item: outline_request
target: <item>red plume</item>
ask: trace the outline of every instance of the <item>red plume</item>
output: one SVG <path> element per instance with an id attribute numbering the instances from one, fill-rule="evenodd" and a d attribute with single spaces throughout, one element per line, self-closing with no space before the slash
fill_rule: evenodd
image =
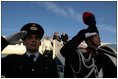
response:
<path id="1" fill-rule="evenodd" d="M 95 26 L 96 22 L 95 19 L 94 14 L 93 14 L 89 12 L 84 12 L 83 15 L 83 22 L 87 25 L 93 25 L 94 24 Z"/>

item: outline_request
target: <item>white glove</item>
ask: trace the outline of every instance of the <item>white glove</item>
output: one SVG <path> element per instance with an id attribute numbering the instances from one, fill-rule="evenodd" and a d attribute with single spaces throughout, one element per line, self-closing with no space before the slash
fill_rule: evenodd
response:
<path id="1" fill-rule="evenodd" d="M 5 37 L 5 38 L 8 42 L 8 43 L 12 45 L 17 44 L 17 43 L 20 39 L 24 38 L 25 35 L 26 37 L 27 32 L 25 31 L 22 31 L 18 32 L 10 36 Z"/>

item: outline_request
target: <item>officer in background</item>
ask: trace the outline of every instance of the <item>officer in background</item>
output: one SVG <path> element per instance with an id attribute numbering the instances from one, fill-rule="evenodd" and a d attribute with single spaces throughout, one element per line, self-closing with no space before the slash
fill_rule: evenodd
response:
<path id="1" fill-rule="evenodd" d="M 64 45 L 65 44 L 66 44 L 68 40 L 68 34 L 67 34 L 64 32 L 62 32 L 61 39 Z"/>
<path id="2" fill-rule="evenodd" d="M 3 49 L 9 44 L 14 44 L 20 39 L 24 40 L 23 41 L 23 43 L 26 47 L 26 51 L 25 54 L 21 55 L 15 55 L 17 54 L 9 55 L 6 57 L 1 59 L 1 72 L 2 76 L 4 76 L 8 78 L 56 78 L 58 77 L 57 68 L 54 60 L 43 55 L 38 51 L 39 49 L 40 44 L 41 46 L 41 40 L 44 34 L 44 30 L 39 24 L 33 23 L 29 23 L 25 25 L 21 28 L 20 32 L 16 33 L 11 36 L 4 38 L 2 36 L 2 49 Z"/>
<path id="3" fill-rule="evenodd" d="M 88 25 L 88 27 L 87 29 L 83 29 L 69 41 L 64 45 L 60 51 L 60 53 L 61 53 L 64 58 L 65 56 L 65 62 L 64 77 L 69 78 L 77 77 L 78 78 L 94 78 L 98 77 L 103 78 L 101 77 L 106 78 L 116 78 L 117 76 L 117 69 L 115 65 L 111 60 L 105 53 L 104 51 L 100 50 L 99 51 L 98 45 L 99 47 L 101 42 L 100 39 L 98 29 L 97 30 L 95 18 L 93 14 L 89 12 L 85 12 L 83 15 L 83 20 L 86 25 Z M 85 41 L 88 46 L 86 47 L 88 48 L 80 48 L 82 49 L 78 48 L 78 47 L 83 40 Z"/>
<path id="4" fill-rule="evenodd" d="M 53 36 L 53 40 L 57 40 L 57 41 L 61 42 L 61 40 L 60 36 L 58 32 L 55 32 Z"/>

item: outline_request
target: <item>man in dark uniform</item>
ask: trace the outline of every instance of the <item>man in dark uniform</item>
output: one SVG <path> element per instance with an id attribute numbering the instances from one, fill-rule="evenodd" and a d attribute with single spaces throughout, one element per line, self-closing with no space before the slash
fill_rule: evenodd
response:
<path id="1" fill-rule="evenodd" d="M 117 69 L 116 67 L 109 57 L 105 54 L 104 54 L 105 52 L 101 50 L 99 50 L 98 45 L 99 47 L 101 42 L 100 39 L 98 29 L 97 30 L 95 18 L 93 14 L 89 12 L 85 12 L 83 15 L 83 19 L 84 23 L 88 25 L 88 27 L 87 29 L 83 29 L 75 36 L 68 42 L 63 46 L 60 52 L 61 52 L 62 56 L 66 57 L 65 58 L 65 66 L 64 77 L 69 78 L 78 77 L 76 78 L 81 78 L 85 77 L 86 78 L 90 77 L 91 78 L 102 77 L 109 78 L 114 77 L 112 78 L 117 77 Z M 80 48 L 82 49 L 78 48 L 78 47 L 83 40 L 85 40 L 86 44 L 88 45 L 87 48 Z"/>
<path id="2" fill-rule="evenodd" d="M 66 44 L 68 40 L 68 35 L 64 32 L 62 32 L 61 39 L 64 45 L 65 44 Z"/>
<path id="3" fill-rule="evenodd" d="M 3 49 L 9 44 L 13 43 L 13 42 L 18 40 L 21 39 L 23 40 L 23 44 L 26 46 L 26 50 L 25 54 L 21 55 L 9 55 L 1 60 L 1 72 L 2 76 L 4 76 L 8 78 L 56 78 L 58 77 L 57 68 L 55 63 L 54 60 L 43 55 L 38 51 L 39 49 L 40 44 L 41 46 L 41 40 L 44 34 L 44 30 L 43 29 L 39 24 L 33 23 L 29 23 L 25 25 L 21 28 L 20 32 L 15 34 L 10 37 L 4 38 L 2 36 L 2 49 Z"/>
<path id="4" fill-rule="evenodd" d="M 58 32 L 55 32 L 53 36 L 53 40 L 57 40 L 57 41 L 61 42 L 61 39 Z"/>

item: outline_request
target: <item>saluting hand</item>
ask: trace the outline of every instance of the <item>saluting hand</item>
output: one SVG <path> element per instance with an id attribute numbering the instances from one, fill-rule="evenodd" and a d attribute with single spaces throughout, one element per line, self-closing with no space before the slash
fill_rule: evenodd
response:
<path id="1" fill-rule="evenodd" d="M 8 43 L 12 45 L 17 44 L 18 41 L 26 36 L 27 32 L 25 31 L 21 31 L 19 32 L 18 32 L 10 36 L 5 37 L 5 39 L 6 39 Z"/>

